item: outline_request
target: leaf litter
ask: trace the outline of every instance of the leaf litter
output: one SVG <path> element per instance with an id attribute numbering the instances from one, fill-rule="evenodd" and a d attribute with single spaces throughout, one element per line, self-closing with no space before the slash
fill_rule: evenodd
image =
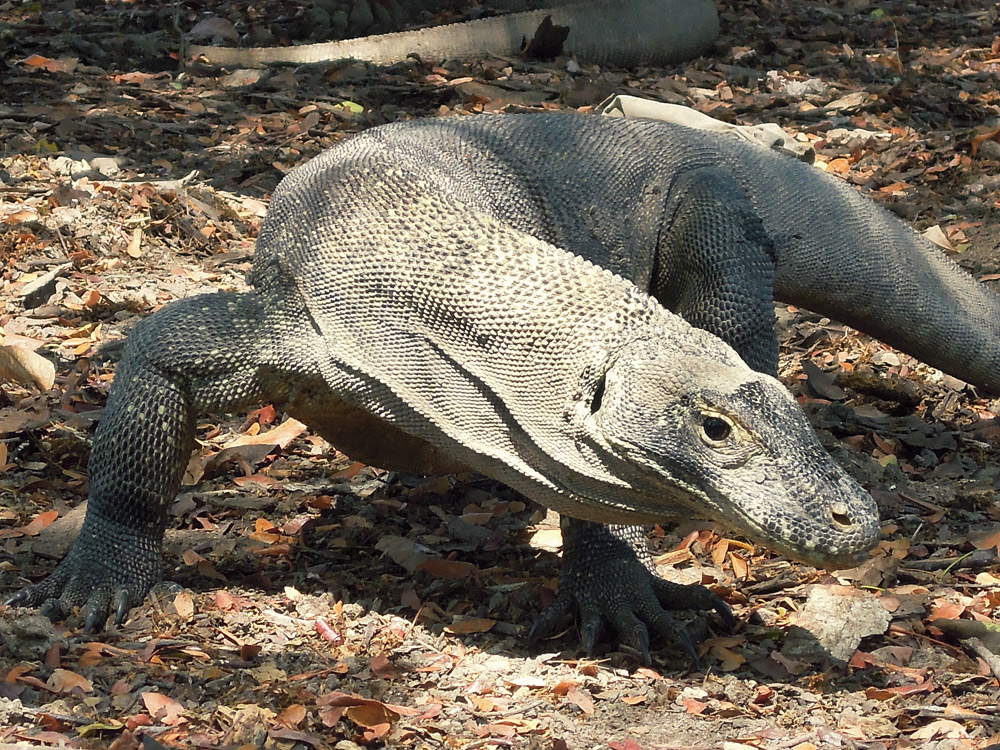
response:
<path id="1" fill-rule="evenodd" d="M 167 579 L 124 627 L 102 637 L 81 636 L 79 618 L 55 626 L 34 613 L 0 612 L 0 742 L 119 748 L 216 746 L 353 747 L 722 747 L 989 747 L 1000 735 L 997 635 L 1000 523 L 997 405 L 964 385 L 827 319 L 779 305 L 783 376 L 836 456 L 873 491 L 883 511 L 884 539 L 872 560 L 850 571 L 820 572 L 692 523 L 653 531 L 661 571 L 678 581 L 709 584 L 732 605 L 743 624 L 737 633 L 711 632 L 700 647 L 705 673 L 689 673 L 669 646 L 656 652 L 657 669 L 638 668 L 634 655 L 609 650 L 581 659 L 572 635 L 532 647 L 523 639 L 528 623 L 556 593 L 558 521 L 504 487 L 475 476 L 411 479 L 354 463 L 266 406 L 248 418 L 207 417 L 166 537 Z M 631 93 L 689 106 L 732 123 L 778 122 L 815 150 L 817 163 L 908 220 L 994 289 L 1000 273 L 997 9 L 970 2 L 890 4 L 861 0 L 806 6 L 788 1 L 720 5 L 724 32 L 714 54 L 670 69 L 613 70 L 574 60 L 411 61 L 384 70 L 358 62 L 253 71 L 176 68 L 173 23 L 159 3 L 138 2 L 49 10 L 43 5 L 0 5 L 6 79 L 0 107 L 0 238 L 3 356 L 29 360 L 22 371 L 8 365 L 0 393 L 0 594 L 49 573 L 82 516 L 89 445 L 124 337 L 136 320 L 172 300 L 217 288 L 240 290 L 270 193 L 282 175 L 353 131 L 409 117 L 592 107 L 611 93 Z M 180 28 L 231 38 L 231 21 L 250 29 L 251 40 L 296 38 L 308 5 L 287 0 L 266 7 L 190 1 L 175 6 Z"/>

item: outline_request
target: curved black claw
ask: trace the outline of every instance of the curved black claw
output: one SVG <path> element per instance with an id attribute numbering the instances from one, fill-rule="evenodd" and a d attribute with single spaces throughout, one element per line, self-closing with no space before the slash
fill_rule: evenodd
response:
<path id="1" fill-rule="evenodd" d="M 620 640 L 640 654 L 645 665 L 651 665 L 650 634 L 679 645 L 686 651 L 694 667 L 698 666 L 698 657 L 689 632 L 667 610 L 687 609 L 718 612 L 727 627 L 732 629 L 737 621 L 722 598 L 700 585 L 683 585 L 663 579 L 653 571 L 641 527 L 612 527 L 569 519 L 563 519 L 564 554 L 558 597 L 533 623 L 528 637 L 534 640 L 549 637 L 560 631 L 574 614 L 578 620 L 583 650 L 590 656 L 607 625 Z"/>
<path id="2" fill-rule="evenodd" d="M 115 626 L 121 625 L 131 608 L 139 604 L 160 575 L 161 557 L 159 541 L 116 524 L 92 522 L 87 519 L 73 547 L 51 575 L 37 584 L 25 587 L 6 599 L 5 603 L 14 606 L 39 607 L 41 614 L 54 621 L 65 619 L 75 608 L 80 607 L 85 633 L 103 630 L 109 616 L 113 614 Z"/>

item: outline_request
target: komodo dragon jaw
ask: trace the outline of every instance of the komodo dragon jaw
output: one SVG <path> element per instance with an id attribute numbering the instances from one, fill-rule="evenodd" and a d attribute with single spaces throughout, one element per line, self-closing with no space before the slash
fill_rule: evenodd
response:
<path id="1" fill-rule="evenodd" d="M 753 371 L 714 338 L 693 330 L 686 352 L 666 358 L 661 345 L 640 340 L 621 352 L 594 388 L 587 422 L 604 447 L 601 458 L 613 467 L 610 473 L 633 479 L 629 503 L 637 519 L 647 509 L 646 521 L 661 521 L 670 516 L 702 517 L 733 528 L 757 542 L 795 558 L 827 568 L 847 567 L 863 560 L 879 538 L 878 509 L 872 497 L 840 468 L 822 447 L 797 404 L 779 380 Z M 700 339 L 701 347 L 690 345 Z"/>

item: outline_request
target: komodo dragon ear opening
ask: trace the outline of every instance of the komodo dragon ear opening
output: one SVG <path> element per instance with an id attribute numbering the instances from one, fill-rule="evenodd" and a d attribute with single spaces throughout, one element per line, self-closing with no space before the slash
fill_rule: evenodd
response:
<path id="1" fill-rule="evenodd" d="M 606 373 L 602 375 L 595 388 L 594 394 L 591 401 L 590 408 L 591 414 L 595 414 L 600 410 L 603 400 L 605 394 L 607 377 Z"/>

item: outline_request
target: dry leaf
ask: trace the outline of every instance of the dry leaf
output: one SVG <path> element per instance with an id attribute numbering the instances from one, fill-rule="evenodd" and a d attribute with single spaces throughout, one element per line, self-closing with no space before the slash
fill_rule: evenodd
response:
<path id="1" fill-rule="evenodd" d="M 928 740 L 939 738 L 965 739 L 969 737 L 968 733 L 962 725 L 954 721 L 946 719 L 939 719 L 915 731 L 910 737 L 911 739 L 922 740 Z"/>
<path id="2" fill-rule="evenodd" d="M 46 391 L 53 387 L 55 376 L 55 368 L 52 362 L 26 347 L 5 345 L 0 347 L 0 378 L 10 379 L 23 385 L 35 384 L 40 390 Z"/>
<path id="3" fill-rule="evenodd" d="M 644 748 L 632 739 L 628 738 L 623 742 L 619 742 L 613 741 L 608 743 L 610 750 L 644 750 Z"/>
<path id="4" fill-rule="evenodd" d="M 955 248 L 939 225 L 935 225 L 930 227 L 923 232 L 924 237 L 936 245 L 950 252 L 954 252 Z"/>
<path id="5" fill-rule="evenodd" d="M 50 690 L 57 693 L 68 693 L 76 689 L 86 693 L 93 692 L 93 687 L 92 683 L 81 675 L 66 669 L 54 669 L 46 683 L 46 687 Z"/>
<path id="6" fill-rule="evenodd" d="M 577 687 L 573 687 L 566 693 L 566 699 L 580 708 L 583 713 L 589 715 L 593 715 L 595 711 L 595 706 L 592 698 L 589 694 L 584 692 Z"/>
<path id="7" fill-rule="evenodd" d="M 947 620 L 959 619 L 966 610 L 964 605 L 943 600 L 937 600 L 934 604 L 927 618 L 928 622 L 937 619 L 949 619 Z"/>
<path id="8" fill-rule="evenodd" d="M 246 445 L 273 445 L 283 449 L 299 435 L 307 429 L 304 424 L 293 418 L 289 418 L 279 426 L 271 430 L 253 435 L 243 435 L 228 443 L 224 448 L 231 448 Z"/>
<path id="9" fill-rule="evenodd" d="M 248 599 L 235 596 L 224 590 L 221 589 L 216 591 L 214 596 L 216 609 L 225 612 L 239 612 L 246 605 L 252 602 Z"/>
<path id="10" fill-rule="evenodd" d="M 32 519 L 33 520 L 19 530 L 26 536 L 37 536 L 41 530 L 55 521 L 59 515 L 57 510 L 50 510 L 39 514 Z"/>
<path id="11" fill-rule="evenodd" d="M 969 541 L 976 549 L 985 550 L 996 548 L 1000 549 L 1000 529 L 996 529 L 987 532 L 972 534 L 969 535 Z"/>
<path id="12" fill-rule="evenodd" d="M 719 659 L 722 671 L 727 672 L 736 670 L 745 663 L 746 659 L 739 653 L 723 646 L 713 646 L 711 650 L 712 655 Z"/>
<path id="13" fill-rule="evenodd" d="M 168 725 L 175 725 L 179 723 L 184 710 L 181 704 L 173 698 L 154 692 L 143 692 L 141 697 L 146 708 L 155 721 Z"/>
<path id="14" fill-rule="evenodd" d="M 711 548 L 711 557 L 716 566 L 722 567 L 729 549 L 728 541 L 724 538 L 720 538 L 718 542 Z"/>
<path id="15" fill-rule="evenodd" d="M 847 173 L 850 169 L 850 162 L 845 158 L 836 158 L 827 163 L 827 170 L 831 172 L 840 173 Z"/>
<path id="16" fill-rule="evenodd" d="M 292 728 L 304 721 L 307 715 L 307 711 L 304 705 L 300 704 L 292 704 L 284 709 L 276 716 L 276 722 L 282 724 L 287 727 Z"/>
<path id="17" fill-rule="evenodd" d="M 52 72 L 60 72 L 71 73 L 75 68 L 78 62 L 78 58 L 66 58 L 56 59 L 48 58 L 37 54 L 33 54 L 28 57 L 20 61 L 20 64 L 30 67 L 39 68 Z"/>
<path id="18" fill-rule="evenodd" d="M 190 591 L 185 590 L 180 592 L 174 597 L 173 602 L 174 607 L 181 619 L 186 622 L 190 621 L 193 617 L 194 613 L 194 602 Z"/>
<path id="19" fill-rule="evenodd" d="M 384 654 L 380 654 L 372 658 L 370 665 L 372 672 L 379 677 L 386 679 L 397 679 L 403 674 L 402 670 L 390 661 L 388 657 Z"/>
<path id="20" fill-rule="evenodd" d="M 980 146 L 985 142 L 991 140 L 1000 141 L 1000 127 L 987 132 L 974 136 L 973 135 L 971 152 L 974 157 L 977 153 Z"/>
<path id="21" fill-rule="evenodd" d="M 529 541 L 530 546 L 536 549 L 540 549 L 546 551 L 559 551 L 562 547 L 562 538 L 560 529 L 558 528 L 546 528 L 537 530 L 532 536 Z"/>
<path id="22" fill-rule="evenodd" d="M 545 680 L 539 677 L 529 675 L 512 678 L 508 680 L 503 680 L 506 684 L 517 687 L 542 688 L 546 685 Z"/>
<path id="23" fill-rule="evenodd" d="M 414 572 L 419 566 L 431 558 L 432 554 L 430 549 L 408 538 L 394 535 L 383 535 L 375 544 L 376 549 L 384 553 L 394 562 L 410 572 Z"/>
<path id="24" fill-rule="evenodd" d="M 577 682 L 570 680 L 564 680 L 557 683 L 552 689 L 553 693 L 558 696 L 565 696 L 569 690 L 577 686 Z"/>
<path id="25" fill-rule="evenodd" d="M 34 211 L 22 209 L 7 215 L 3 218 L 4 223 L 13 224 L 25 223 L 38 220 L 38 214 Z"/>
<path id="26" fill-rule="evenodd" d="M 495 701 L 488 697 L 470 696 L 470 700 L 474 703 L 476 710 L 486 713 L 498 710 L 498 707 Z"/>
<path id="27" fill-rule="evenodd" d="M 444 628 L 445 632 L 452 634 L 462 634 L 487 632 L 492 629 L 496 622 L 495 620 L 483 618 L 465 618 L 457 620 Z"/>
<path id="28" fill-rule="evenodd" d="M 345 715 L 356 723 L 368 729 L 374 729 L 383 724 L 390 724 L 399 719 L 402 712 L 395 710 L 402 707 L 388 705 L 381 702 L 339 692 L 335 692 L 317 697 L 317 704 L 322 721 L 326 726 L 332 726 L 338 721 L 340 717 Z M 404 713 L 411 715 L 420 713 L 413 710 L 403 708 Z"/>
<path id="29" fill-rule="evenodd" d="M 747 580 L 749 576 L 749 564 L 743 556 L 734 552 L 730 552 L 729 557 L 730 564 L 732 569 L 734 578 L 741 581 Z"/>
<path id="30" fill-rule="evenodd" d="M 256 484 L 256 485 L 269 486 L 278 484 L 278 481 L 272 478 L 262 474 L 253 474 L 249 476 L 233 477 L 233 483 L 240 487 L 243 487 Z"/>
<path id="31" fill-rule="evenodd" d="M 142 238 L 142 228 L 136 227 L 133 231 L 132 235 L 126 249 L 127 254 L 134 259 L 140 258 L 142 254 L 141 250 Z"/>
<path id="32" fill-rule="evenodd" d="M 197 42 L 204 41 L 210 41 L 214 44 L 226 43 L 234 45 L 240 43 L 240 36 L 234 25 L 226 19 L 218 16 L 211 16 L 198 22 L 190 31 L 185 34 L 186 39 Z"/>
<path id="33" fill-rule="evenodd" d="M 354 462 L 346 468 L 337 472 L 332 475 L 332 478 L 337 479 L 352 479 L 365 468 L 365 464 L 360 462 Z"/>
<path id="34" fill-rule="evenodd" d="M 703 713 L 707 707 L 707 703 L 691 698 L 681 698 L 681 703 L 684 707 L 686 713 L 695 715 Z"/>

